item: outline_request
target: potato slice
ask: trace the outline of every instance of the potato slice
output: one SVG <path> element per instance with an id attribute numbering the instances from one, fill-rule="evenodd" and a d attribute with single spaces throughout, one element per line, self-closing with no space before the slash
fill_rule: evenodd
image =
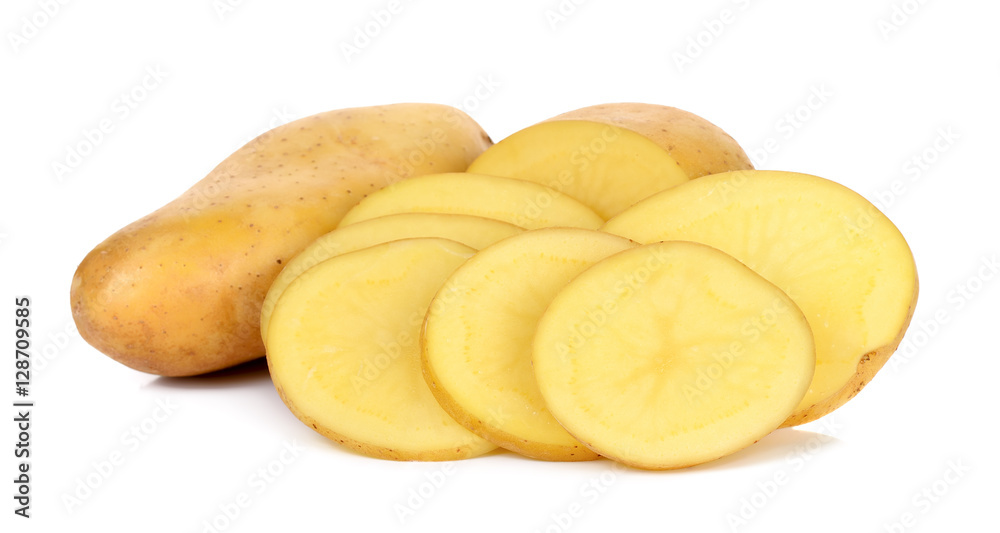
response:
<path id="1" fill-rule="evenodd" d="M 528 229 L 557 226 L 580 227 L 595 230 L 603 224 L 603 219 L 581 203 L 563 194 L 533 182 L 483 175 L 459 173 L 448 173 L 422 176 L 401 181 L 372 194 L 347 213 L 340 223 L 341 227 L 369 219 L 392 214 L 412 212 L 465 214 L 500 220 Z"/>
<path id="2" fill-rule="evenodd" d="M 472 248 L 446 239 L 422 238 L 395 241 L 334 257 L 304 272 L 287 287 L 275 306 L 266 345 L 268 364 L 275 387 L 290 410 L 304 423 L 329 438 L 368 456 L 399 460 L 452 460 L 477 456 L 496 447 L 451 419 L 435 400 L 421 374 L 418 336 L 423 318 L 435 292 L 454 270 L 475 252 Z"/>
<path id="3" fill-rule="evenodd" d="M 739 171 L 704 177 L 646 199 L 608 222 L 603 230 L 646 243 L 674 239 L 701 242 L 727 252 L 787 292 L 807 316 L 816 339 L 817 370 L 809 391 L 785 426 L 810 422 L 838 408 L 860 391 L 897 348 L 912 316 L 917 296 L 917 274 L 910 248 L 896 227 L 867 200 L 839 184 L 810 175 L 775 171 Z"/>
<path id="4" fill-rule="evenodd" d="M 715 459 L 750 445 L 779 426 L 793 411 L 809 387 L 815 360 L 812 337 L 806 318 L 785 293 L 730 256 L 702 244 L 673 241 L 642 246 L 616 254 L 589 268 L 560 291 L 540 320 L 534 342 L 533 361 L 538 386 L 553 416 L 573 435 L 599 454 L 633 466 L 650 469 L 682 468 Z"/>
<path id="5" fill-rule="evenodd" d="M 712 123 L 694 114 L 672 107 L 638 103 L 615 103 L 588 107 L 569 112 L 517 132 L 488 149 L 473 162 L 468 172 L 510 177 L 539 183 L 560 191 L 584 203 L 604 218 L 610 218 L 641 199 L 699 176 L 725 171 L 753 168 L 750 160 L 734 139 Z"/>
<path id="6" fill-rule="evenodd" d="M 483 250 L 455 271 L 436 296 L 427 316 L 422 340 L 424 373 L 433 394 L 450 415 L 475 433 L 507 449 L 537 459 L 571 461 L 594 459 L 598 456 L 567 433 L 549 413 L 539 392 L 531 366 L 532 341 L 538 320 L 556 293 L 574 277 L 598 260 L 635 246 L 631 241 L 602 232 L 571 228 L 552 228 L 530 231 L 504 240 Z"/>
<path id="7" fill-rule="evenodd" d="M 263 304 L 261 312 L 261 334 L 265 343 L 271 314 L 275 303 L 287 286 L 302 273 L 325 260 L 345 253 L 396 240 L 421 237 L 440 237 L 459 242 L 478 250 L 504 238 L 522 232 L 522 228 L 497 220 L 465 215 L 453 215 L 429 213 L 407 213 L 376 218 L 335 230 L 319 238 L 292 259 L 284 268 L 271 285 Z"/>

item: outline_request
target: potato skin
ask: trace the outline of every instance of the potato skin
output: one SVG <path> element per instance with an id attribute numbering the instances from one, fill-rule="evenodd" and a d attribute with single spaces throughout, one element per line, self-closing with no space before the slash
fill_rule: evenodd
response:
<path id="1" fill-rule="evenodd" d="M 268 288 L 285 262 L 318 237 L 334 229 L 343 215 L 366 195 L 397 180 L 425 173 L 461 171 L 492 142 L 474 120 L 453 107 L 431 104 L 398 104 L 332 111 L 300 119 L 267 132 L 239 149 L 180 197 L 110 236 L 83 259 L 73 278 L 70 297 L 74 319 L 82 337 L 101 352 L 134 369 L 166 376 L 196 375 L 232 366 L 265 355 L 259 331 L 260 309 Z"/>
<path id="2" fill-rule="evenodd" d="M 642 103 L 612 103 L 591 106 L 564 113 L 546 121 L 580 120 L 596 122 L 631 130 L 649 139 L 667 151 L 676 161 L 679 167 L 692 179 L 706 175 L 735 170 L 754 169 L 750 159 L 734 139 L 719 127 L 692 113 L 672 107 Z"/>
<path id="3" fill-rule="evenodd" d="M 914 314 L 919 292 L 919 280 L 915 277 L 911 303 L 901 328 L 895 338 L 888 344 L 867 353 L 860 358 L 855 374 L 851 378 L 839 391 L 825 400 L 814 404 L 802 412 L 794 414 L 784 421 L 781 427 L 792 427 L 814 421 L 834 411 L 852 399 L 869 383 L 897 349 L 905 335 Z"/>

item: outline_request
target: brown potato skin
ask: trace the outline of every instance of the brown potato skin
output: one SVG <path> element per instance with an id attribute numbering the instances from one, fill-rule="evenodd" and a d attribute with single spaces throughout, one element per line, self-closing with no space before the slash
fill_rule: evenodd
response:
<path id="1" fill-rule="evenodd" d="M 919 280 L 915 279 L 912 299 L 905 319 L 902 326 L 895 339 L 888 344 L 870 352 L 862 356 L 858 363 L 856 373 L 838 392 L 821 402 L 814 404 L 807 409 L 788 418 L 780 427 L 791 427 L 814 421 L 836 410 L 854 397 L 869 383 L 897 349 L 906 332 L 914 314 L 919 292 Z"/>
<path id="2" fill-rule="evenodd" d="M 750 159 L 736 141 L 719 127 L 693 113 L 672 107 L 642 103 L 612 103 L 586 107 L 559 115 L 546 121 L 576 120 L 596 122 L 627 129 L 646 137 L 667 151 L 676 161 L 679 167 L 692 179 L 706 175 L 735 170 L 754 169 Z"/>
<path id="3" fill-rule="evenodd" d="M 270 284 L 285 262 L 318 237 L 334 229 L 343 215 L 369 193 L 400 179 L 433 172 L 463 171 L 492 141 L 472 119 L 454 107 L 432 104 L 400 104 L 332 111 L 307 117 L 271 130 L 239 149 L 180 197 L 110 236 L 85 257 L 73 276 L 70 296 L 73 316 L 82 337 L 101 352 L 134 369 L 165 376 L 199 375 L 231 366 L 265 355 L 259 331 L 260 309 Z"/>

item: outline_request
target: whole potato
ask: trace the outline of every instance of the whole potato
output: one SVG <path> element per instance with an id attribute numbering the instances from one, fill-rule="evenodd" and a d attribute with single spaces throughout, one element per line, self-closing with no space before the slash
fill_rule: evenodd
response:
<path id="1" fill-rule="evenodd" d="M 71 292 L 72 313 L 82 337 L 101 352 L 134 369 L 167 376 L 195 375 L 228 367 L 265 355 L 259 329 L 261 304 L 271 283 L 288 260 L 321 235 L 333 230 L 345 213 L 367 195 L 395 181 L 415 175 L 437 172 L 462 172 L 491 142 L 478 124 L 460 110 L 436 104 L 399 104 L 331 111 L 304 118 L 273 129 L 240 148 L 179 198 L 113 234 L 85 257 L 73 276 Z"/>

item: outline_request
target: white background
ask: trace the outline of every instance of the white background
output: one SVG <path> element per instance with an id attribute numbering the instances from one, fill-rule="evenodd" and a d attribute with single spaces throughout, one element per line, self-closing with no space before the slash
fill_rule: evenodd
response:
<path id="1" fill-rule="evenodd" d="M 34 339 L 31 520 L 13 516 L 13 501 L 4 495 L 3 531 L 202 531 L 214 518 L 224 531 L 787 531 L 905 531 L 996 530 L 997 468 L 995 413 L 999 282 L 985 264 L 998 258 L 1000 217 L 996 209 L 1000 64 L 996 1 L 914 0 L 640 2 L 563 0 L 560 21 L 558 1 L 402 1 L 400 11 L 348 60 L 343 51 L 389 2 L 230 1 L 210 0 L 168 2 L 68 2 L 45 16 L 42 0 L 6 0 L 1 9 L 0 248 L 5 344 L 13 344 L 13 295 L 31 295 Z M 167 379 L 135 372 L 98 353 L 73 332 L 68 297 L 70 278 L 80 259 L 107 235 L 183 192 L 240 145 L 272 126 L 327 109 L 407 101 L 441 102 L 464 107 L 496 139 L 555 114 L 598 102 L 643 101 L 675 106 L 703 115 L 739 140 L 760 167 L 808 172 L 841 182 L 876 201 L 905 234 L 916 257 L 921 283 L 919 306 L 904 345 L 868 388 L 834 415 L 794 430 L 782 430 L 735 456 L 688 470 L 657 473 L 616 470 L 609 461 L 552 465 L 504 453 L 448 465 L 380 461 L 350 454 L 307 428 L 286 411 L 261 364 L 205 378 Z M 2 495 L 13 494 L 14 409 L 7 403 L 2 415 Z M 53 170 L 105 118 L 113 127 L 68 173 Z M 127 113 L 119 96 L 141 86 L 149 70 L 162 72 Z M 12 349 L 7 348 L 0 396 L 14 402 Z M 233 520 L 217 518 L 243 494 L 249 502 Z M 152 430 L 141 442 L 123 436 L 134 426 Z M 123 458 L 111 473 L 101 466 L 116 451 Z M 269 467 L 278 474 L 263 484 L 257 472 Z M 293 441 L 302 449 L 294 456 L 280 451 Z M 410 503 L 420 505 L 411 515 L 397 516 Z M 407 503 L 417 490 L 431 496 Z"/>

